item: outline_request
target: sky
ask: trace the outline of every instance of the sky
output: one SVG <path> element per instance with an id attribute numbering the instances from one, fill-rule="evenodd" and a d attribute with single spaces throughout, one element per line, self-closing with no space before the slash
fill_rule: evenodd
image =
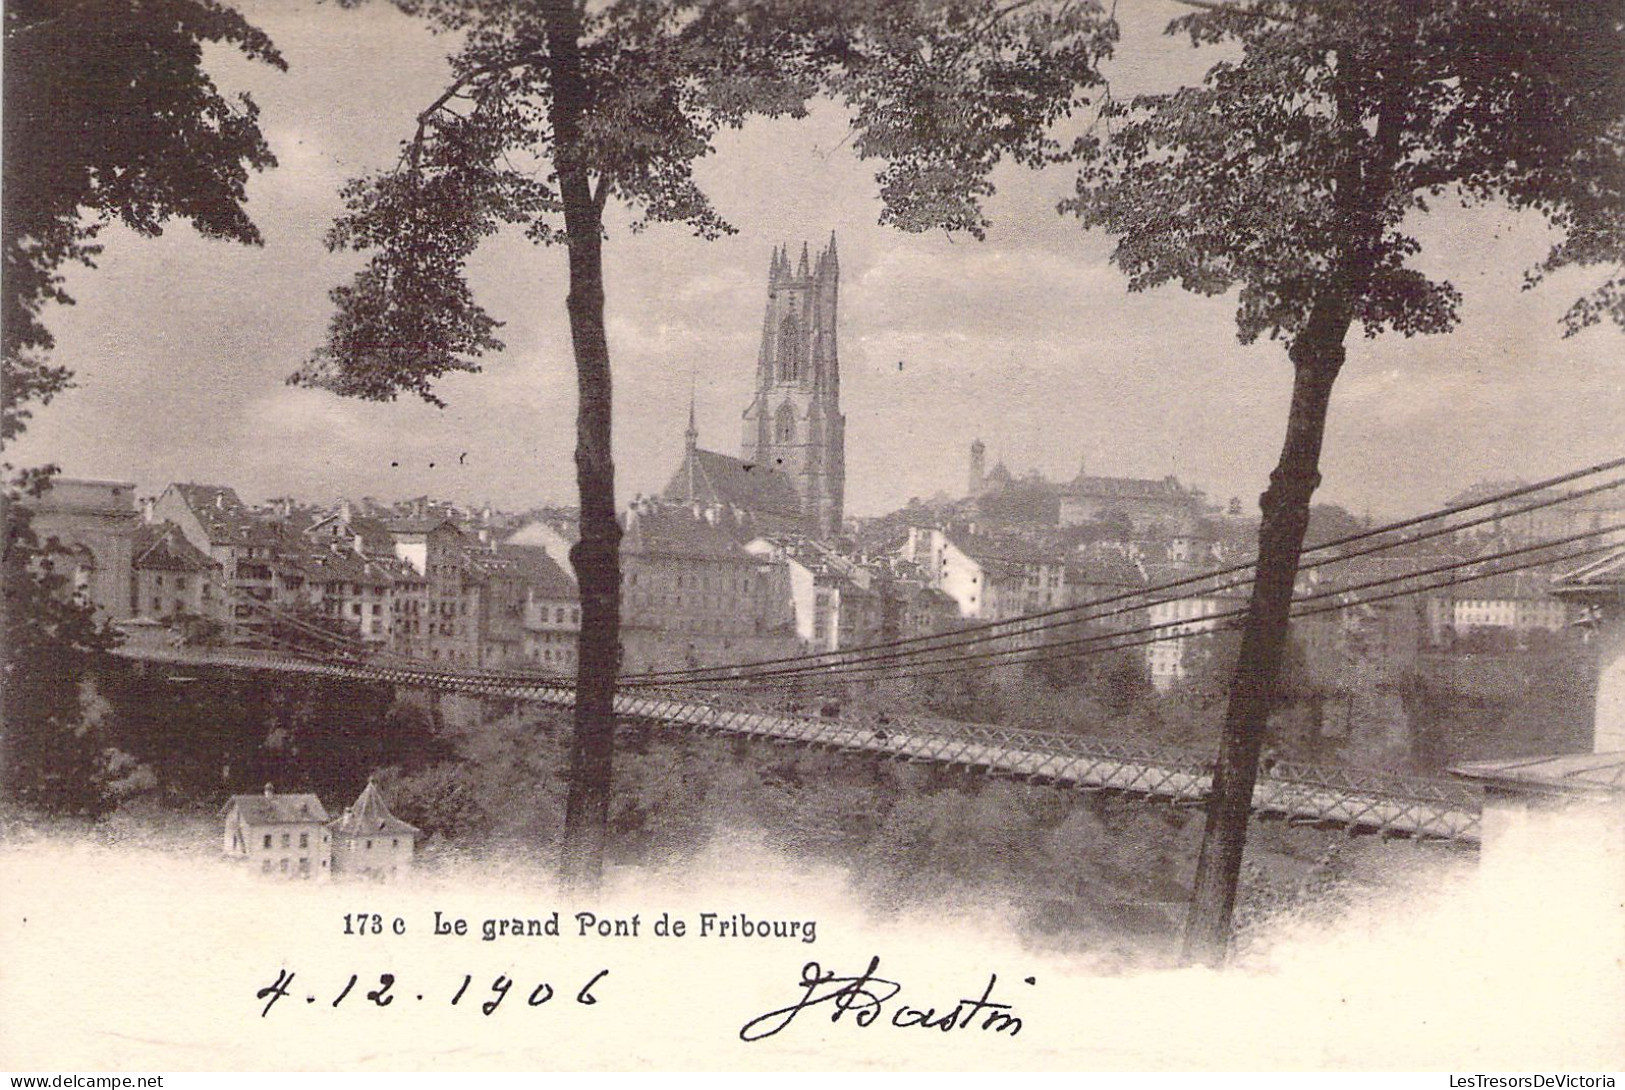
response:
<path id="1" fill-rule="evenodd" d="M 979 437 L 1015 473 L 1177 476 L 1220 502 L 1237 495 L 1252 510 L 1279 453 L 1292 374 L 1279 343 L 1237 344 L 1233 297 L 1204 298 L 1169 289 L 1133 295 L 1109 259 L 1112 241 L 1054 210 L 1073 188 L 1072 170 L 1000 167 L 986 241 L 880 227 L 875 168 L 852 155 L 841 110 L 821 103 L 807 120 L 760 122 L 723 135 L 697 175 L 737 234 L 708 244 L 673 226 L 632 234 L 613 211 L 605 259 L 619 501 L 660 490 L 680 462 L 691 388 L 703 447 L 738 454 L 741 413 L 750 400 L 772 247 L 838 239 L 841 267 L 839 330 L 850 515 L 879 515 L 919 496 L 965 494 L 969 444 Z M 96 269 L 68 271 L 75 306 L 48 311 L 58 362 L 76 371 L 78 386 L 41 410 L 5 459 L 21 466 L 55 461 L 66 476 L 134 480 L 146 494 L 181 480 L 233 485 L 245 499 L 434 496 L 513 509 L 574 501 L 574 375 L 565 310 L 565 253 L 504 235 L 487 242 L 470 267 L 477 298 L 503 325 L 504 352 L 485 357 L 483 372 L 440 382 L 443 411 L 411 399 L 365 403 L 284 383 L 321 341 L 331 310 L 327 291 L 348 279 L 362 259 L 323 246 L 346 179 L 392 163 L 417 114 L 444 86 L 449 42 L 378 2 L 352 10 L 300 0 L 248 0 L 237 5 L 271 36 L 290 63 L 286 74 L 212 53 L 208 62 L 223 90 L 251 92 L 280 167 L 251 179 L 247 209 L 266 237 L 261 249 L 202 239 L 180 222 L 153 240 L 114 229 Z M 1494 209 L 1448 207 L 1416 224 L 1425 272 L 1450 278 L 1464 294 L 1461 325 L 1446 337 L 1349 339 L 1349 357 L 1332 402 L 1319 499 L 1380 517 L 1425 509 L 1479 480 L 1536 479 L 1619 455 L 1625 395 L 1620 333 L 1598 328 L 1565 341 L 1557 319 L 1590 281 L 1568 273 L 1529 293 L 1522 276 L 1552 241 L 1540 221 Z M 1133 0 L 1120 6 L 1126 33 L 1109 73 L 1119 96 L 1195 75 L 1206 55 L 1157 32 L 1179 8 L 1162 0 Z"/>

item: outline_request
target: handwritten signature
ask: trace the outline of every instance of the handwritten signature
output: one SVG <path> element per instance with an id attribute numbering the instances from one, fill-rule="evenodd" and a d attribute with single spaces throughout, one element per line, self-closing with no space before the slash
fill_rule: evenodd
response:
<path id="1" fill-rule="evenodd" d="M 741 1028 L 739 1035 L 746 1043 L 766 1039 L 784 1031 L 803 1010 L 823 1006 L 833 1024 L 848 1016 L 860 1029 L 876 1024 L 886 1012 L 887 1004 L 898 997 L 904 987 L 899 983 L 879 976 L 880 957 L 872 956 L 865 971 L 855 976 L 840 976 L 811 960 L 802 967 L 798 985 L 803 991 L 797 1002 L 755 1017 Z M 1013 1013 L 1014 1005 L 992 999 L 998 975 L 991 973 L 979 999 L 961 998 L 939 1014 L 937 1007 L 917 1007 L 899 1003 L 890 1013 L 889 1023 L 892 1027 L 933 1029 L 945 1032 L 973 1028 L 1015 1037 L 1023 1027 L 1022 1019 Z M 1025 983 L 1035 984 L 1034 978 L 1027 977 Z"/>

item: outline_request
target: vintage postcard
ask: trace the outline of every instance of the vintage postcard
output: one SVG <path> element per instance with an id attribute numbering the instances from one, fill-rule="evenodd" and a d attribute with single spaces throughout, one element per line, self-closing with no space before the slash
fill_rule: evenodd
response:
<path id="1" fill-rule="evenodd" d="M 1625 380 L 1621 365 L 1621 19 L 1608 5 L 1229 0 L 634 3 L 7 0 L 5 15 L 7 614 L 0 866 L 0 1066 L 9 1072 L 802 1070 L 1403 1071 L 1551 1075 L 1547 1086 L 1611 1086 L 1625 1064 Z M 618 726 L 580 732 L 578 699 Z"/>

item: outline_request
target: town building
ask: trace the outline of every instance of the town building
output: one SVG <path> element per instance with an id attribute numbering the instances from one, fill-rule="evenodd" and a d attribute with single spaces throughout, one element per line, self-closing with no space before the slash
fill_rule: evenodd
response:
<path id="1" fill-rule="evenodd" d="M 1000 512 L 1014 497 L 1022 500 L 1015 512 L 1003 511 L 1006 519 L 1013 513 L 1025 521 L 1045 520 L 1062 527 L 1120 523 L 1123 536 L 1189 539 L 1184 548 L 1196 549 L 1204 546 L 1215 536 L 1202 528 L 1208 505 L 1202 491 L 1185 487 L 1173 475 L 1157 479 L 1089 475 L 1083 463 L 1074 479 L 1060 483 L 1048 482 L 1035 472 L 1018 479 L 1001 462 L 986 470 L 986 446 L 979 438 L 971 445 L 967 494 L 986 515 Z"/>
<path id="2" fill-rule="evenodd" d="M 643 499 L 633 503 L 626 516 L 621 548 L 622 588 L 622 671 L 628 673 L 738 663 L 792 654 L 798 650 L 788 565 L 750 552 L 738 540 L 743 527 L 738 512 Z"/>
<path id="3" fill-rule="evenodd" d="M 575 581 L 546 548 L 514 544 L 498 546 L 498 554 L 516 566 L 521 574 L 525 591 L 523 610 L 523 657 L 531 666 L 572 677 L 577 667 L 581 617 L 578 586 Z"/>
<path id="4" fill-rule="evenodd" d="M 251 871 L 286 878 L 325 878 L 330 874 L 331 850 L 328 826 L 329 816 L 319 799 L 313 794 L 276 794 L 268 783 L 261 795 L 233 795 L 224 808 L 224 852 L 228 857 L 244 861 Z"/>
<path id="5" fill-rule="evenodd" d="M 224 592 L 230 600 L 227 610 L 230 634 L 235 639 L 259 639 L 269 628 L 276 605 L 278 582 L 274 563 L 285 544 L 278 527 L 256 516 L 230 487 L 193 483 L 169 484 L 147 511 L 148 522 L 173 521 L 189 543 L 220 566 Z"/>
<path id="6" fill-rule="evenodd" d="M 351 875 L 374 880 L 390 880 L 403 877 L 410 871 L 420 830 L 392 814 L 375 784 L 370 779 L 356 802 L 326 828 L 331 844 L 331 872 L 337 876 Z"/>
<path id="7" fill-rule="evenodd" d="M 122 620 L 133 616 L 130 582 L 140 516 L 135 503 L 135 487 L 132 483 L 54 477 L 39 495 L 25 497 L 21 503 L 30 515 L 32 532 L 46 551 L 41 562 L 66 580 L 70 595 L 82 603 L 93 607 L 100 620 Z"/>
<path id="8" fill-rule="evenodd" d="M 176 524 L 167 521 L 156 525 L 141 524 L 137 529 L 131 581 L 130 616 L 159 621 L 194 618 L 223 626 L 230 615 L 224 593 L 220 565 L 189 542 Z"/>
<path id="9" fill-rule="evenodd" d="M 1549 632 L 1561 631 L 1568 623 L 1568 609 L 1564 602 L 1552 594 L 1551 576 L 1532 570 L 1505 573 L 1461 584 L 1452 596 L 1452 625 L 1457 637 L 1465 636 L 1476 629 L 1498 629 L 1520 634 L 1542 629 Z"/>

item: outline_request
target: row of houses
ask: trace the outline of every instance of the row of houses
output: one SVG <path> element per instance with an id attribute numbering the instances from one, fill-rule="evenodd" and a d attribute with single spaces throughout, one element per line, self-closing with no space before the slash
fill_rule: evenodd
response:
<path id="1" fill-rule="evenodd" d="M 65 546 L 74 589 L 137 635 L 168 639 L 208 636 L 268 646 L 323 638 L 311 629 L 318 622 L 382 651 L 422 661 L 573 673 L 581 617 L 576 585 L 565 567 L 575 528 L 562 519 L 505 519 L 456 511 L 425 501 L 389 507 L 368 502 L 317 508 L 286 499 L 250 509 L 229 486 L 175 484 L 139 506 L 127 483 L 60 480 L 34 505 L 35 529 Z M 1072 541 L 1013 528 L 959 523 L 904 526 L 890 537 L 845 547 L 776 526 L 767 533 L 752 513 L 727 502 L 638 497 L 625 513 L 622 549 L 622 672 L 631 674 L 730 664 L 909 639 L 976 623 L 1007 621 L 1085 604 L 1116 603 L 1094 627 L 1180 637 L 1144 643 L 1143 653 L 1152 683 L 1167 689 L 1189 676 L 1205 650 L 1200 641 L 1240 607 L 1247 589 L 1192 579 L 1219 566 L 1213 552 L 1182 556 L 1153 542 Z M 1440 649 L 1473 632 L 1556 632 L 1567 626 L 1569 607 L 1550 593 L 1550 573 L 1535 570 L 1440 586 L 1414 597 L 1303 617 L 1295 627 L 1314 668 L 1327 676 L 1374 654 L 1401 671 L 1423 650 Z M 1449 557 L 1370 556 L 1303 573 L 1300 593 L 1358 600 L 1356 587 L 1437 567 Z M 1190 587 L 1135 602 L 1141 590 L 1182 581 Z M 1045 634 L 1038 623 L 1009 639 L 1037 646 Z"/>
<path id="2" fill-rule="evenodd" d="M 138 505 L 131 483 L 58 479 L 29 507 L 36 536 L 58 546 L 49 561 L 65 571 L 73 591 L 138 640 L 202 639 L 271 647 L 294 644 L 363 647 L 421 660 L 472 666 L 534 665 L 563 672 L 573 671 L 580 612 L 575 582 L 543 547 L 497 541 L 487 530 L 422 502 L 402 508 L 353 508 L 347 501 L 324 509 L 284 501 L 250 508 L 230 486 L 177 483 Z"/>
<path id="3" fill-rule="evenodd" d="M 423 501 L 398 507 L 342 502 L 323 509 L 286 499 L 251 508 L 227 485 L 173 484 L 139 504 L 130 483 L 59 479 L 30 506 L 36 533 L 59 548 L 50 561 L 69 576 L 70 589 L 139 641 L 224 641 L 249 646 L 362 647 L 416 660 L 488 668 L 532 667 L 568 675 L 575 670 L 581 611 L 576 583 L 565 568 L 575 529 L 556 520 L 502 520 L 489 511 L 472 516 Z M 632 673 L 730 664 L 936 632 L 958 623 L 962 615 L 950 598 L 888 558 L 859 564 L 819 541 L 792 533 L 763 536 L 750 514 L 725 503 L 699 504 L 640 498 L 626 511 L 622 546 L 622 671 Z"/>

